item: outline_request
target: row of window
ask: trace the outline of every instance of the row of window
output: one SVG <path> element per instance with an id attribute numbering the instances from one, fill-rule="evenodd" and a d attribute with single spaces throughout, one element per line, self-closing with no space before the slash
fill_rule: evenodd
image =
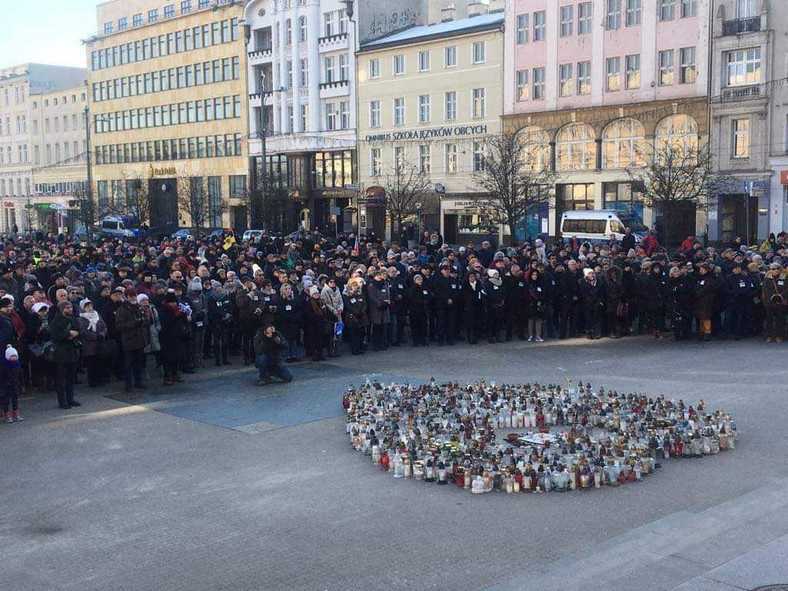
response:
<path id="1" fill-rule="evenodd" d="M 147 16 L 147 23 L 151 24 L 159 21 L 159 8 L 148 9 Z M 180 5 L 180 11 L 182 15 L 190 13 L 193 7 L 193 0 L 181 0 Z M 167 4 L 162 9 L 163 18 L 173 18 L 175 15 L 175 4 Z M 137 13 L 132 16 L 132 27 L 141 27 L 145 22 L 143 13 Z M 117 22 L 117 31 L 121 32 L 127 30 L 129 26 L 128 17 L 120 17 Z M 113 34 L 114 30 L 115 24 L 112 20 L 104 23 L 103 31 L 105 35 Z M 198 9 L 205 9 L 209 7 L 211 0 L 197 0 L 197 5 Z"/>
<path id="2" fill-rule="evenodd" d="M 5 106 L 10 106 L 11 102 L 11 92 L 13 89 L 13 93 L 15 104 L 22 104 L 25 102 L 26 94 L 26 88 L 23 86 L 16 86 L 12 87 L 8 86 L 4 88 L 4 100 Z"/>
<path id="3" fill-rule="evenodd" d="M 592 32 L 593 12 L 593 5 L 591 1 L 560 6 L 558 28 L 560 38 L 572 36 L 576 30 L 578 35 L 588 34 Z M 607 30 L 617 30 L 623 26 L 632 27 L 641 25 L 643 0 L 605 0 L 605 18 L 604 25 Z M 547 32 L 546 11 L 542 10 L 536 12 L 519 14 L 516 18 L 516 43 L 521 45 L 533 41 L 545 41 Z M 672 21 L 678 16 L 683 19 L 697 16 L 697 0 L 657 0 L 657 14 L 660 21 Z"/>
<path id="4" fill-rule="evenodd" d="M 43 164 L 47 165 L 58 164 L 64 161 L 72 161 L 76 162 L 82 160 L 86 151 L 86 141 L 82 140 L 82 149 L 80 152 L 80 142 L 76 141 L 70 142 L 64 141 L 61 148 L 61 143 L 57 142 L 53 144 L 46 144 L 45 149 L 45 158 Z M 0 148 L 0 165 L 24 164 L 29 163 L 29 153 L 27 144 L 17 146 L 16 154 L 10 145 L 4 150 Z M 37 145 L 33 145 L 33 165 L 42 165 L 41 158 L 40 147 Z M 14 155 L 16 155 L 16 161 L 14 161 Z"/>
<path id="5" fill-rule="evenodd" d="M 472 119 L 483 119 L 486 115 L 486 88 L 476 88 L 471 90 L 470 115 Z M 448 122 L 457 120 L 457 105 L 458 95 L 456 91 L 449 91 L 444 93 L 443 102 L 443 120 Z M 428 123 L 432 121 L 432 96 L 427 94 L 417 96 L 417 119 L 419 123 Z M 397 127 L 407 124 L 406 113 L 406 97 L 398 97 L 393 99 L 392 110 L 392 125 Z M 381 100 L 372 100 L 369 104 L 369 124 L 371 128 L 381 128 Z"/>
<path id="6" fill-rule="evenodd" d="M 239 40 L 239 18 L 231 18 L 166 34 L 151 37 L 91 52 L 91 69 L 94 71 L 190 51 L 207 47 L 233 42 Z"/>
<path id="7" fill-rule="evenodd" d="M 227 119 L 240 118 L 242 113 L 240 95 L 229 96 L 196 100 L 158 106 L 107 113 L 94 116 L 94 125 L 97 134 L 120 131 L 151 128 Z"/>
<path id="8" fill-rule="evenodd" d="M 240 58 L 236 56 L 231 58 L 225 58 L 202 62 L 174 68 L 170 68 L 93 83 L 92 90 L 94 102 L 98 102 L 167 91 L 240 79 Z"/>
<path id="9" fill-rule="evenodd" d="M 0 196 L 23 196 L 31 194 L 31 182 L 29 178 L 24 180 L 24 193 L 23 190 L 23 179 L 19 178 L 16 178 L 14 183 L 14 179 L 0 179 Z"/>
<path id="10" fill-rule="evenodd" d="M 451 175 L 468 170 L 460 168 L 460 156 L 466 152 L 455 143 L 448 143 L 443 145 L 443 171 L 434 170 L 432 164 L 432 154 L 433 146 L 429 144 L 420 144 L 417 148 L 417 169 L 424 174 L 430 174 L 434 172 L 441 172 L 447 175 Z M 383 149 L 379 147 L 370 148 L 369 157 L 369 174 L 373 177 L 405 171 L 409 161 L 406 148 L 402 146 L 393 146 L 392 151 L 392 160 L 393 166 L 391 171 L 384 170 L 382 157 Z M 481 172 L 485 166 L 484 143 L 480 141 L 473 141 L 470 162 L 472 172 Z"/>
<path id="11" fill-rule="evenodd" d="M 18 135 L 27 133 L 27 118 L 24 116 L 17 116 L 15 120 L 15 127 L 12 127 L 12 121 L 10 117 L 5 117 L 5 125 L 0 117 L 0 136 L 10 136 L 16 134 Z M 62 115 L 62 131 L 65 132 L 72 130 L 84 129 L 84 118 L 76 114 Z M 45 133 L 50 133 L 53 129 L 55 133 L 61 131 L 61 117 L 57 116 L 44 119 L 44 129 Z M 36 136 L 39 132 L 39 124 L 38 119 L 32 119 L 32 133 Z"/>
<path id="12" fill-rule="evenodd" d="M 95 147 L 95 160 L 97 165 L 121 163 L 152 162 L 201 158 L 242 156 L 241 134 L 228 134 L 226 135 L 208 136 L 118 144 L 104 145 Z"/>
<path id="13" fill-rule="evenodd" d="M 479 65 L 486 63 L 486 45 L 485 41 L 477 41 L 472 44 L 470 59 L 472 64 Z M 417 64 L 417 68 L 419 72 L 429 72 L 432 68 L 432 52 L 427 49 L 418 51 Z M 443 49 L 443 68 L 452 68 L 458 66 L 457 46 L 448 46 Z M 392 56 L 392 73 L 396 76 L 406 74 L 406 57 L 403 53 Z M 368 75 L 369 79 L 377 79 L 381 77 L 381 65 L 380 58 L 371 58 L 368 63 Z"/>
<path id="14" fill-rule="evenodd" d="M 42 195 L 71 195 L 79 192 L 83 192 L 87 190 L 87 183 L 80 181 L 74 181 L 70 182 L 48 183 L 35 184 L 34 187 L 35 194 Z"/>

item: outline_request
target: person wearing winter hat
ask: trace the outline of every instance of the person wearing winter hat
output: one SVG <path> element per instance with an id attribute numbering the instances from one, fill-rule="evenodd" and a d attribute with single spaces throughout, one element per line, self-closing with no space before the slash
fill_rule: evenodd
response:
<path id="1" fill-rule="evenodd" d="M 11 423 L 23 420 L 18 408 L 18 400 L 21 387 L 22 371 L 18 352 L 12 345 L 7 345 L 4 353 L 4 357 L 0 362 L 0 421 L 3 417 L 7 423 Z"/>

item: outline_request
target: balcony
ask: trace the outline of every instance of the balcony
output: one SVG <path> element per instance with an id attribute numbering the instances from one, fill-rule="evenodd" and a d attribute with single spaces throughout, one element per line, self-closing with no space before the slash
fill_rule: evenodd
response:
<path id="1" fill-rule="evenodd" d="M 320 51 L 331 51 L 343 49 L 348 49 L 348 32 L 321 37 L 318 41 Z"/>
<path id="2" fill-rule="evenodd" d="M 268 61 L 272 60 L 272 47 L 264 47 L 247 53 L 250 61 L 250 62 L 254 63 L 262 61 Z"/>
<path id="3" fill-rule="evenodd" d="M 319 85 L 321 91 L 322 90 L 335 89 L 347 87 L 348 85 L 348 80 L 336 80 L 338 81 L 324 82 Z"/>
<path id="4" fill-rule="evenodd" d="M 727 36 L 758 32 L 761 30 L 761 19 L 759 15 L 754 17 L 742 18 L 724 21 L 723 24 L 723 36 Z"/>
<path id="5" fill-rule="evenodd" d="M 767 86 L 764 84 L 758 84 L 754 85 L 723 88 L 720 96 L 716 98 L 713 102 L 720 103 L 727 103 L 765 98 L 767 97 Z"/>

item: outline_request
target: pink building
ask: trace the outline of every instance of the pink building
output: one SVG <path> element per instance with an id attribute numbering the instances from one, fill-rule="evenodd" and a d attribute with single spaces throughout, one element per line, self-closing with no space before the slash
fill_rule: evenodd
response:
<path id="1" fill-rule="evenodd" d="M 708 90 L 709 0 L 511 0 L 506 6 L 504 119 L 506 129 L 517 130 L 542 149 L 536 150 L 557 173 L 554 207 L 537 215 L 549 218 L 550 234 L 555 234 L 559 214 L 570 209 L 615 209 L 631 213 L 649 226 L 659 221 L 643 205 L 631 171 L 648 158 L 651 146 L 665 138 L 680 136 L 692 143 L 708 133 L 706 99 Z M 689 222 L 687 232 L 695 232 L 695 225 Z"/>

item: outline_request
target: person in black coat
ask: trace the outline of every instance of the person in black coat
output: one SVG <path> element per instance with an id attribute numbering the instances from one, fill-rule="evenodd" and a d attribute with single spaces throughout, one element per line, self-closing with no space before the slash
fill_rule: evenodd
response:
<path id="1" fill-rule="evenodd" d="M 521 341 L 526 339 L 525 332 L 528 317 L 526 311 L 525 303 L 527 299 L 527 295 L 526 278 L 520 266 L 514 263 L 504 277 L 504 283 L 506 295 L 505 307 L 506 329 L 506 340 L 511 341 L 515 333 Z"/>
<path id="2" fill-rule="evenodd" d="M 582 276 L 575 261 L 571 260 L 567 262 L 566 270 L 561 271 L 561 265 L 557 268 L 557 287 L 560 295 L 559 302 L 559 338 L 563 339 L 568 338 L 572 338 L 576 335 L 578 315 L 580 303 L 580 283 Z"/>
<path id="3" fill-rule="evenodd" d="M 693 292 L 693 285 L 691 280 L 677 267 L 670 269 L 668 283 L 671 326 L 675 341 L 684 340 L 690 337 L 692 326 Z"/>
<path id="4" fill-rule="evenodd" d="M 441 266 L 439 277 L 435 278 L 434 305 L 437 321 L 438 343 L 442 344 L 453 345 L 457 336 L 456 325 L 457 309 L 460 304 L 460 287 L 458 278 L 452 274 L 451 265 L 445 264 Z"/>
<path id="5" fill-rule="evenodd" d="M 429 310 L 432 300 L 432 294 L 425 284 L 423 275 L 417 273 L 413 277 L 413 284 L 408 292 L 408 301 L 409 317 L 411 332 L 413 346 L 427 346 L 428 318 Z"/>
<path id="6" fill-rule="evenodd" d="M 303 324 L 304 307 L 302 299 L 296 296 L 292 286 L 288 283 L 284 283 L 280 288 L 279 312 L 277 314 L 278 331 L 284 338 L 288 345 L 286 361 L 290 363 L 297 361 L 301 355 L 300 345 L 301 339 L 301 331 Z"/>
<path id="7" fill-rule="evenodd" d="M 364 296 L 363 281 L 359 278 L 354 278 L 349 281 L 347 285 L 347 293 L 343 296 L 344 300 L 344 318 L 345 326 L 350 341 L 351 351 L 352 355 L 359 355 L 364 353 L 363 344 L 368 324 L 367 303 Z"/>
<path id="8" fill-rule="evenodd" d="M 268 325 L 259 329 L 254 338 L 254 346 L 256 357 L 256 366 L 259 372 L 258 385 L 270 384 L 271 376 L 275 376 L 287 384 L 293 380 L 291 372 L 281 363 L 281 355 L 287 348 L 286 342 L 277 332 L 273 325 Z"/>
<path id="9" fill-rule="evenodd" d="M 731 274 L 726 278 L 724 288 L 727 304 L 725 308 L 726 328 L 726 335 L 739 340 L 747 335 L 752 317 L 753 299 L 758 292 L 752 278 L 744 271 L 741 263 L 734 263 Z"/>
<path id="10" fill-rule="evenodd" d="M 463 316 L 466 337 L 469 344 L 477 344 L 479 337 L 483 334 L 485 323 L 486 301 L 486 294 L 476 272 L 470 270 L 467 275 L 467 279 L 463 286 L 462 293 L 464 317 Z"/>
<path id="11" fill-rule="evenodd" d="M 586 268 L 583 273 L 583 278 L 579 283 L 580 296 L 583 308 L 586 334 L 588 339 L 598 339 L 601 335 L 602 318 L 605 311 L 605 303 L 606 297 L 603 283 L 600 279 L 596 277 L 594 270 Z"/>
<path id="12" fill-rule="evenodd" d="M 502 342 L 506 315 L 505 305 L 506 301 L 506 295 L 503 282 L 497 270 L 490 269 L 485 284 L 485 291 L 487 295 L 487 311 L 488 339 L 490 343 Z"/>
<path id="13" fill-rule="evenodd" d="M 66 301 L 58 304 L 57 311 L 49 325 L 54 348 L 54 356 L 53 360 L 56 366 L 56 388 L 59 406 L 62 410 L 82 406 L 74 397 L 74 385 L 79 357 L 79 324 L 74 316 L 72 303 Z"/>
<path id="14" fill-rule="evenodd" d="M 533 270 L 529 272 L 527 285 L 528 335 L 529 342 L 543 342 L 542 333 L 547 299 L 547 295 L 544 278 L 538 271 Z"/>
<path id="15" fill-rule="evenodd" d="M 161 358 L 164 369 L 163 385 L 169 386 L 182 381 L 179 372 L 179 363 L 181 359 L 181 350 L 185 347 L 184 338 L 188 330 L 188 319 L 178 305 L 174 291 L 168 291 L 162 304 L 159 308 L 159 317 L 161 325 L 159 336 L 161 348 Z"/>

